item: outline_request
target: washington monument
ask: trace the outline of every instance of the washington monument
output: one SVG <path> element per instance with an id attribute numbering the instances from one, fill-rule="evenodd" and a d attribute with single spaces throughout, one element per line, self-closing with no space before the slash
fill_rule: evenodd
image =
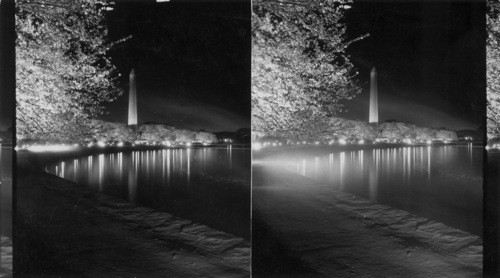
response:
<path id="1" fill-rule="evenodd" d="M 129 80 L 130 80 L 129 89 L 129 101 L 128 120 L 128 125 L 137 125 L 137 96 L 136 87 L 135 72 L 133 68 L 130 73 Z"/>
<path id="2" fill-rule="evenodd" d="M 371 72 L 370 92 L 370 96 L 369 117 L 369 123 L 378 123 L 379 119 L 378 114 L 378 100 L 377 79 L 377 73 L 375 68 L 374 66 Z"/>

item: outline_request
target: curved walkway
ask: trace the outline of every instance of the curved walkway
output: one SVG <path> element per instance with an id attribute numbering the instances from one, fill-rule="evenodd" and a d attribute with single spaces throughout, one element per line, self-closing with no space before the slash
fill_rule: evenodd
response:
<path id="1" fill-rule="evenodd" d="M 481 277 L 482 269 L 482 238 L 403 211 L 380 205 L 371 202 L 340 191 L 331 194 L 331 188 L 295 174 L 268 165 L 253 165 L 253 212 L 257 220 L 266 223 L 283 245 L 304 263 L 304 268 L 324 277 Z M 279 273 L 255 273 L 254 277 L 286 277 Z"/>

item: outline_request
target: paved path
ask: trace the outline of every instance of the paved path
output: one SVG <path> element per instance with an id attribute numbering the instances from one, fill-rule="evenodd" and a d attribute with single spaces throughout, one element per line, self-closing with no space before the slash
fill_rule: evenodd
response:
<path id="1" fill-rule="evenodd" d="M 293 256 L 300 257 L 304 269 L 309 269 L 309 273 L 294 276 L 289 273 L 285 275 L 278 273 L 254 273 L 254 277 L 300 277 L 304 276 L 345 277 L 481 277 L 482 257 L 482 242 L 481 238 L 411 214 L 367 201 L 339 191 L 333 194 L 331 188 L 308 179 L 282 170 L 278 168 L 253 165 L 253 212 L 257 220 L 267 224 L 275 235 Z M 262 242 L 254 242 L 254 245 L 262 245 Z"/>
<path id="2" fill-rule="evenodd" d="M 144 208 L 136 208 L 127 203 L 83 189 L 70 182 L 48 174 L 27 171 L 18 177 L 17 198 L 17 226 L 15 242 L 16 259 L 15 263 L 16 277 L 249 277 L 250 270 L 249 243 L 241 239 L 177 217 Z"/>

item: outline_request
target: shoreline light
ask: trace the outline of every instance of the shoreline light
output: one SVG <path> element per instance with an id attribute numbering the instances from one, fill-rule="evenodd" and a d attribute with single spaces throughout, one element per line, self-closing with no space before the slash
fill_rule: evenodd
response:
<path id="1" fill-rule="evenodd" d="M 75 149 L 78 148 L 72 145 L 59 144 L 55 144 L 53 145 L 34 145 L 25 147 L 26 150 L 33 152 L 59 152 L 70 151 Z"/>
<path id="2" fill-rule="evenodd" d="M 257 142 L 252 144 L 252 149 L 257 150 L 261 150 L 263 146 L 262 145 L 261 143 Z"/>
<path id="3" fill-rule="evenodd" d="M 170 147 L 172 145 L 170 141 L 164 141 L 163 144 L 164 145 L 168 147 Z"/>

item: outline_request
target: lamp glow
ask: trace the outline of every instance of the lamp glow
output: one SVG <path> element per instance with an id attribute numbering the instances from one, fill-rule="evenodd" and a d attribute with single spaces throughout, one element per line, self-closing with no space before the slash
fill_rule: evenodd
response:
<path id="1" fill-rule="evenodd" d="M 252 148 L 255 150 L 259 150 L 263 148 L 261 147 L 263 147 L 261 143 L 257 142 L 252 144 Z"/>
<path id="2" fill-rule="evenodd" d="M 164 141 L 163 144 L 164 145 L 168 147 L 170 147 L 172 145 L 170 141 Z"/>
<path id="3" fill-rule="evenodd" d="M 71 145 L 60 144 L 56 144 L 54 145 L 35 145 L 26 147 L 27 150 L 33 152 L 59 152 L 70 151 L 75 149 L 77 148 Z"/>

